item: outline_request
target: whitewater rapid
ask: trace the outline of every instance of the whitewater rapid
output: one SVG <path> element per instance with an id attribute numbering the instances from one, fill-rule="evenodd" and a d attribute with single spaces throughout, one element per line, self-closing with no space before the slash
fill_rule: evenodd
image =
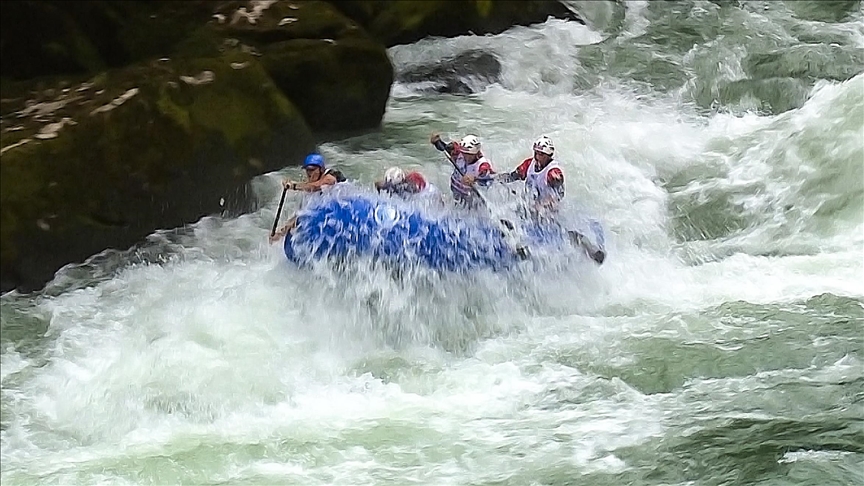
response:
<path id="1" fill-rule="evenodd" d="M 106 251 L 82 265 L 68 266 L 39 294 L 2 296 L 1 418 L 2 482 L 8 484 L 650 484 L 851 484 L 861 481 L 864 290 L 864 74 L 822 76 L 779 95 L 729 95 L 754 75 L 752 53 L 778 48 L 783 60 L 772 65 L 785 80 L 800 50 L 834 42 L 835 72 L 854 71 L 862 41 L 861 11 L 834 22 L 801 19 L 781 2 L 754 2 L 741 7 L 689 1 L 686 8 L 631 2 L 619 18 L 595 5 L 594 26 L 554 20 L 493 35 L 426 40 L 389 50 L 397 71 L 476 48 L 493 53 L 502 63 L 500 79 L 470 95 L 429 94 L 412 85 L 395 84 L 381 131 L 321 145 L 322 153 L 350 177 L 369 185 L 391 164 L 418 169 L 444 188 L 451 169 L 427 141 L 434 130 L 452 139 L 474 132 L 498 170 L 510 170 L 530 154 L 531 142 L 543 133 L 551 137 L 566 175 L 566 212 L 592 214 L 605 225 L 609 258 L 601 267 L 550 265 L 531 272 L 395 279 L 368 267 L 297 269 L 266 239 L 276 213 L 281 176 L 301 177 L 294 166 L 252 181 L 261 209 L 238 217 L 210 216 L 188 227 L 159 232 L 129 251 Z M 689 46 L 676 31 L 682 24 L 708 38 Z M 506 207 L 507 191 L 497 187 L 489 197 Z M 817 56 L 813 70 L 826 69 L 830 62 Z M 285 208 L 293 212 L 300 199 L 290 195 Z"/>

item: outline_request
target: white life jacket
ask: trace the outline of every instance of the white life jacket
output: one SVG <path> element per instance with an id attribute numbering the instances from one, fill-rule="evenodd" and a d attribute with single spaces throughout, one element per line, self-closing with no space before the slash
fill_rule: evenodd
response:
<path id="1" fill-rule="evenodd" d="M 427 181 L 424 188 L 419 192 L 419 195 L 428 196 L 434 196 L 440 194 L 440 190 L 432 183 Z"/>
<path id="2" fill-rule="evenodd" d="M 532 160 L 526 172 L 525 184 L 526 192 L 537 201 L 552 197 L 557 200 L 560 196 L 556 190 L 549 186 L 548 181 L 548 174 L 553 169 L 561 169 L 558 163 L 554 160 L 550 161 L 544 168 L 539 171 L 536 170 L 537 166 L 536 158 Z"/>
<path id="3" fill-rule="evenodd" d="M 461 171 L 454 169 L 450 178 L 450 185 L 451 191 L 456 199 L 471 199 L 474 195 L 471 186 L 467 185 L 462 182 L 462 176 L 469 175 L 479 179 L 480 176 L 480 168 L 482 164 L 487 163 L 491 166 L 491 162 L 482 155 L 475 163 L 468 165 L 460 152 L 454 160 L 455 164 Z"/>

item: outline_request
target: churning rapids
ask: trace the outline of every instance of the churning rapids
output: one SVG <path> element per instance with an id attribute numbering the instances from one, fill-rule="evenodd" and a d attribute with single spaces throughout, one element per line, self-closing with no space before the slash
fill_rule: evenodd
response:
<path id="1" fill-rule="evenodd" d="M 499 78 L 466 77 L 472 95 L 436 94 L 425 83 L 395 84 L 381 132 L 324 144 L 321 151 L 348 175 L 368 184 L 391 164 L 415 166 L 445 188 L 450 166 L 427 142 L 433 129 L 451 138 L 474 131 L 499 170 L 510 169 L 530 153 L 530 141 L 544 133 L 553 138 L 567 177 L 567 211 L 589 213 L 604 222 L 609 257 L 601 267 L 550 258 L 529 271 L 442 277 L 411 270 L 402 280 L 371 267 L 297 269 L 287 262 L 279 246 L 265 242 L 276 211 L 281 176 L 300 177 L 295 166 L 253 181 L 261 209 L 238 217 L 208 217 L 184 229 L 159 232 L 128 252 L 105 251 L 81 265 L 68 266 L 39 294 L 2 296 L 2 484 L 461 484 L 465 485 L 670 484 L 850 485 L 864 483 L 864 262 L 864 15 L 858 2 L 576 2 L 569 2 L 589 20 L 588 26 L 556 20 L 495 35 L 426 40 L 389 50 L 398 72 L 474 49 L 493 54 L 502 64 Z M 289 215 L 299 201 L 288 196 Z M 493 194 L 504 205 L 506 191 Z"/>

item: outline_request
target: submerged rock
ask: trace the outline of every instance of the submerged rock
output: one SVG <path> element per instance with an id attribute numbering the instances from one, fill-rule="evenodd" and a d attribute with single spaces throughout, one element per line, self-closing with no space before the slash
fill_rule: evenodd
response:
<path id="1" fill-rule="evenodd" d="M 422 83 L 427 86 L 420 91 L 455 94 L 471 94 L 488 85 L 499 81 L 501 72 L 501 64 L 493 54 L 477 50 L 471 50 L 460 54 L 452 58 L 443 60 L 437 64 L 416 66 L 397 74 L 397 80 L 402 83 Z"/>

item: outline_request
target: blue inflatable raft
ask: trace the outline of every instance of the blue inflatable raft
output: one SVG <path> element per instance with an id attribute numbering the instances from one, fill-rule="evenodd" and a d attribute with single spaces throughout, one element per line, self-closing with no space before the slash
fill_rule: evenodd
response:
<path id="1" fill-rule="evenodd" d="M 493 221 L 479 217 L 466 219 L 453 216 L 436 217 L 418 208 L 396 200 L 366 196 L 351 195 L 347 196 L 318 196 L 297 214 L 297 227 L 285 238 L 284 251 L 289 260 L 301 265 L 324 259 L 346 259 L 369 256 L 375 261 L 403 266 L 420 265 L 436 270 L 459 272 L 482 268 L 498 270 L 509 268 L 526 257 L 517 248 L 526 246 L 532 252 L 539 248 L 551 250 L 572 244 L 567 232 L 559 226 L 543 226 L 531 225 L 512 233 Z M 591 229 L 594 239 L 601 248 L 603 244 L 602 230 L 597 223 Z"/>

